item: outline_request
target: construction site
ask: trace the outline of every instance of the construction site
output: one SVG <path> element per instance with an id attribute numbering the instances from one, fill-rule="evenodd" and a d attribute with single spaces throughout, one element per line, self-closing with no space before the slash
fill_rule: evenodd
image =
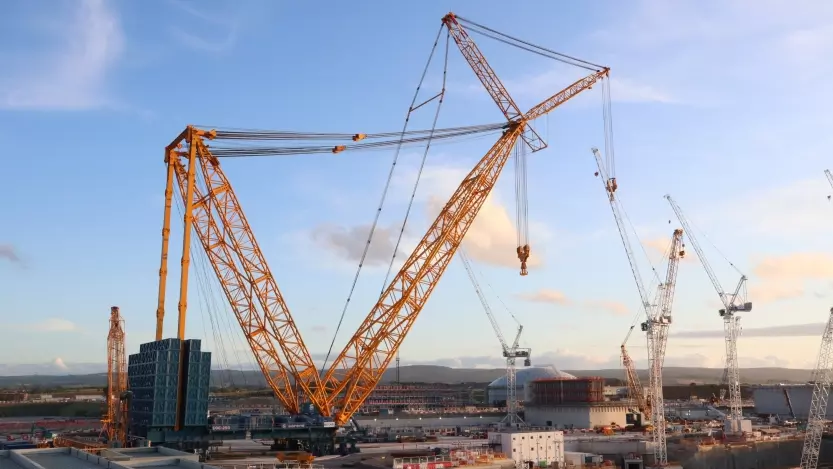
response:
<path id="1" fill-rule="evenodd" d="M 616 177 L 610 92 L 611 69 L 503 33 L 452 13 L 443 16 L 425 67 L 442 64 L 439 84 L 420 77 L 401 132 L 336 133 L 210 128 L 188 125 L 164 147 L 164 202 L 162 211 L 155 341 L 131 344 L 130 329 L 117 305 L 108 309 L 106 413 L 92 430 L 89 421 L 44 422 L 8 424 L 9 432 L 26 432 L 26 439 L 0 442 L 0 469 L 42 469 L 83 467 L 302 468 L 344 467 L 428 469 L 474 466 L 485 468 L 588 467 L 719 469 L 816 469 L 833 464 L 833 447 L 824 439 L 830 420 L 828 398 L 833 377 L 833 307 L 827 323 L 814 376 L 807 385 L 751 388 L 742 396 L 738 356 L 741 316 L 754 308 L 747 292 L 747 276 L 727 261 L 737 273 L 728 290 L 713 269 L 683 209 L 671 195 L 664 195 L 672 213 L 662 267 L 651 270 L 649 279 L 636 256 L 644 250 L 625 214 L 617 191 L 629 183 Z M 355 278 L 360 277 L 402 148 L 421 153 L 423 165 L 433 144 L 490 135 L 495 137 L 405 260 L 390 259 L 386 287 L 343 349 L 321 360 L 311 354 L 279 288 L 284 272 L 272 274 L 244 209 L 222 167 L 228 161 L 245 165 L 245 158 L 296 155 L 347 158 L 356 150 L 385 150 L 395 154 Z M 466 235 L 510 160 L 514 164 L 518 275 L 526 277 L 536 252 L 530 234 L 526 180 L 528 156 L 549 146 L 533 124 L 592 88 L 603 95 L 603 146 L 587 142 L 587 158 L 594 158 L 599 200 L 608 204 L 642 309 L 614 347 L 621 358 L 623 387 L 609 386 L 602 377 L 566 374 L 551 364 L 537 362 L 535 351 L 521 344 L 525 326 L 504 306 L 517 327 L 505 334 L 485 293 L 488 281 L 464 249 Z M 505 374 L 487 385 L 381 382 L 386 370 L 399 366 L 399 349 L 438 283 L 455 258 L 465 272 L 495 337 L 492 355 L 505 362 Z M 681 259 L 694 255 L 714 288 L 709 299 L 720 301 L 708 320 L 722 324 L 725 334 L 725 367 L 718 394 L 685 401 L 664 397 L 663 371 Z M 211 285 L 220 289 L 270 393 L 239 404 L 237 394 L 211 394 L 211 373 L 226 360 L 222 345 L 186 327 L 189 293 L 196 288 L 200 297 Z M 523 112 L 473 39 L 473 34 L 582 70 L 583 77 Z M 500 110 L 498 123 L 442 128 L 436 124 L 444 100 L 449 59 L 463 59 Z M 413 130 L 408 127 L 415 113 L 430 113 L 431 128 Z M 648 359 L 647 373 L 640 374 L 630 354 L 638 347 Z M 181 257 L 178 282 L 168 281 L 169 256 Z M 179 301 L 173 322 L 165 306 L 171 289 Z M 408 204 L 396 242 L 399 247 L 412 206 Z M 171 247 L 171 232 L 181 232 L 182 246 Z M 21 402 L 22 393 L 4 393 L 8 402 Z M 421 173 L 411 189 L 416 194 Z"/>

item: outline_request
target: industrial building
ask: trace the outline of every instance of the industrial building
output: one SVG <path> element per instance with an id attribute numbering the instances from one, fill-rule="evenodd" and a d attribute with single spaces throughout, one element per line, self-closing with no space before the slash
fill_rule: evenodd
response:
<path id="1" fill-rule="evenodd" d="M 527 387 L 524 418 L 529 425 L 562 428 L 584 429 L 615 424 L 623 427 L 627 425 L 626 418 L 628 407 L 626 402 L 605 400 L 604 391 L 604 379 L 595 377 L 589 378 L 553 378 L 536 380 L 528 383 Z"/>
<path id="2" fill-rule="evenodd" d="M 575 379 L 576 377 L 568 373 L 558 370 L 554 365 L 545 365 L 518 369 L 516 375 L 516 387 L 518 399 L 522 402 L 525 398 L 525 390 L 528 384 L 533 381 L 543 379 Z M 487 388 L 488 402 L 492 405 L 503 405 L 507 398 L 506 379 L 505 375 L 489 383 Z"/>
<path id="3" fill-rule="evenodd" d="M 517 431 L 491 432 L 487 433 L 490 445 L 516 463 L 516 467 L 525 466 L 533 462 L 535 466 L 550 467 L 561 467 L 564 463 L 565 458 L 564 449 L 564 432 L 558 431 L 515 430 Z"/>
<path id="4" fill-rule="evenodd" d="M 436 411 L 484 404 L 483 388 L 464 385 L 433 383 L 431 384 L 401 384 L 377 385 L 365 401 L 359 411 L 360 414 L 369 415 L 384 413 L 388 411 Z"/>
<path id="5" fill-rule="evenodd" d="M 762 415 L 775 415 L 787 418 L 807 419 L 813 391 L 813 384 L 789 384 L 787 385 L 771 385 L 754 387 L 752 390 L 755 412 Z M 833 418 L 833 406 L 828 406 L 826 415 L 828 419 Z"/>

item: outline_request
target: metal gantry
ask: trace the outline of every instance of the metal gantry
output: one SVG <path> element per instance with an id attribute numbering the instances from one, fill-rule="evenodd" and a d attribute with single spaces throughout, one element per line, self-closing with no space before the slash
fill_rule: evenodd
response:
<path id="1" fill-rule="evenodd" d="M 490 306 L 475 275 L 468 258 L 463 249 L 459 247 L 458 256 L 463 264 L 485 312 L 500 343 L 502 350 L 502 354 L 506 361 L 506 380 L 507 396 L 506 400 L 507 414 L 503 422 L 510 426 L 516 427 L 524 424 L 523 420 L 519 417 L 516 378 L 516 360 L 520 358 L 524 359 L 524 366 L 530 366 L 531 348 L 519 348 L 519 341 L 524 327 L 513 317 L 518 325 L 517 333 L 511 346 L 507 344 L 503 334 L 494 316 Z"/>
<path id="2" fill-rule="evenodd" d="M 742 411 L 739 370 L 737 355 L 737 342 L 741 331 L 739 312 L 750 312 L 752 308 L 752 303 L 748 301 L 746 287 L 747 277 L 741 273 L 734 265 L 730 263 L 741 276 L 733 293 L 726 293 L 706 257 L 693 231 L 687 218 L 679 206 L 670 195 L 664 195 L 682 226 L 688 239 L 695 251 L 700 262 L 707 274 L 723 305 L 719 312 L 724 324 L 725 354 L 725 364 L 726 376 L 729 392 L 729 409 L 728 418 L 731 432 L 741 432 L 740 423 L 742 419 Z"/>

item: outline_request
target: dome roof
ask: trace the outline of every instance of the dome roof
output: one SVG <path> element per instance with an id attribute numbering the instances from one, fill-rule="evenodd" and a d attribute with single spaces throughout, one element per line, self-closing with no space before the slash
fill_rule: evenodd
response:
<path id="1" fill-rule="evenodd" d="M 576 379 L 575 376 L 557 369 L 554 365 L 547 365 L 535 367 L 522 367 L 517 369 L 516 374 L 516 383 L 519 388 L 532 381 L 540 379 L 558 378 L 565 379 Z M 498 378 L 489 384 L 487 388 L 506 388 L 506 377 L 505 375 Z"/>

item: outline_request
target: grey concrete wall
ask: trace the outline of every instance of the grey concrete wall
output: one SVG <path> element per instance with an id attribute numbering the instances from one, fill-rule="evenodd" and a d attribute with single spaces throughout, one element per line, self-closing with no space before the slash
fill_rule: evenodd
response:
<path id="1" fill-rule="evenodd" d="M 19 451 L 10 451 L 10 459 L 20 466 L 25 469 L 45 469 L 44 467 L 36 463 L 25 457 L 25 455 Z"/>

